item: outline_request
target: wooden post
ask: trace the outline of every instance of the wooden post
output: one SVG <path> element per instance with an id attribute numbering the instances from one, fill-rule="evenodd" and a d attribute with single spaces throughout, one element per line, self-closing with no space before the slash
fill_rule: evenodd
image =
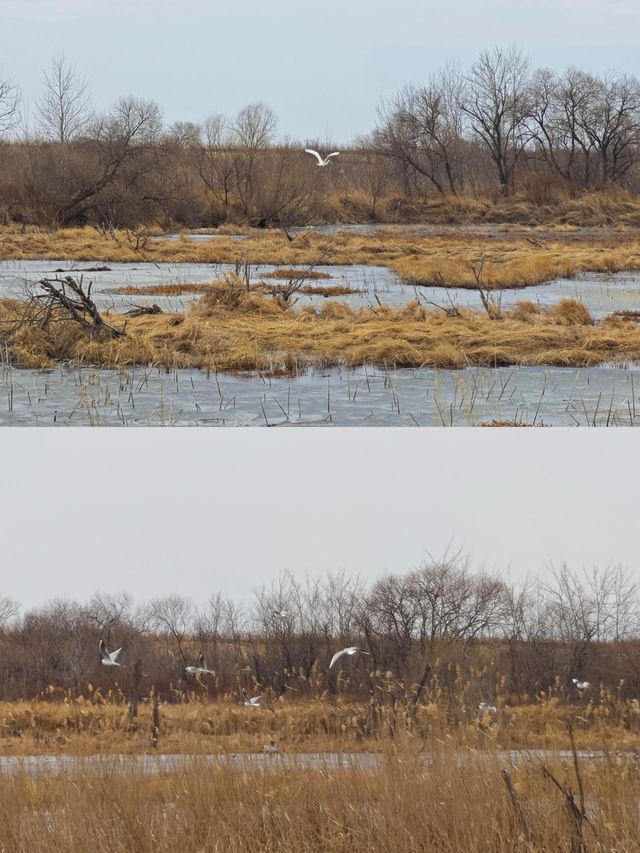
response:
<path id="1" fill-rule="evenodd" d="M 159 736 L 160 715 L 159 710 L 159 696 L 158 691 L 152 688 L 151 694 L 152 698 L 152 726 L 151 743 L 154 748 L 157 748 Z"/>
<path id="2" fill-rule="evenodd" d="M 142 675 L 142 669 L 140 660 L 138 658 L 134 663 L 131 671 L 130 690 L 130 700 L 128 712 L 130 726 L 132 726 L 134 721 L 137 717 L 138 713 L 139 693 L 139 687 Z"/>

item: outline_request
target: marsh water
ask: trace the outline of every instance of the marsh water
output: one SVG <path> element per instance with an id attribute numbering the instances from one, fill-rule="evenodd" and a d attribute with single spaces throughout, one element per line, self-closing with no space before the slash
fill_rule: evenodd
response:
<path id="1" fill-rule="evenodd" d="M 629 426 L 638 423 L 640 378 L 638 365 L 620 367 L 566 368 L 543 366 L 451 370 L 430 368 L 389 370 L 374 368 L 312 370 L 297 376 L 272 377 L 261 374 L 213 374 L 198 370 L 169 371 L 138 368 L 107 370 L 64 365 L 48 371 L 17 369 L 5 364 L 0 367 L 0 425 L 102 425 L 302 426 L 309 425 L 367 426 L 466 426 L 495 421 L 558 426 Z M 0 295 L 24 296 L 42 278 L 70 274 L 92 282 L 92 294 L 99 308 L 124 312 L 131 307 L 156 303 L 166 311 L 184 312 L 199 295 L 164 296 L 145 294 L 130 296 L 115 292 L 128 285 L 143 289 L 155 284 L 207 284 L 233 269 L 231 265 L 79 262 L 49 261 L 0 261 Z M 405 286 L 389 268 L 356 265 L 317 267 L 332 278 L 321 280 L 322 286 L 347 286 L 351 293 L 337 298 L 355 308 L 382 303 L 399 306 L 413 299 L 437 305 L 481 308 L 478 291 L 456 288 Z M 608 276 L 593 274 L 573 280 L 562 279 L 533 287 L 503 290 L 495 295 L 505 310 L 523 299 L 547 306 L 567 297 L 581 300 L 597 320 L 618 310 L 640 310 L 640 274 L 622 273 Z M 274 266 L 258 265 L 251 267 L 251 282 L 268 281 Z M 326 297 L 318 295 L 297 296 L 297 305 L 325 303 Z"/>
<path id="2" fill-rule="evenodd" d="M 42 277 L 83 276 L 85 284 L 92 282 L 92 294 L 100 310 L 125 311 L 135 306 L 156 303 L 164 310 L 182 312 L 201 295 L 185 293 L 177 297 L 143 293 L 132 295 L 117 293 L 122 287 L 144 288 L 162 284 L 182 285 L 211 283 L 235 268 L 232 264 L 180 263 L 123 263 L 99 261 L 73 262 L 61 260 L 33 261 L 0 261 L 0 295 L 22 296 L 37 287 L 37 283 Z M 350 294 L 335 297 L 320 295 L 296 295 L 296 305 L 322 305 L 327 298 L 336 298 L 354 308 L 377 305 L 381 302 L 397 307 L 417 298 L 427 305 L 469 307 L 483 310 L 478 290 L 455 287 L 416 287 L 402 283 L 393 271 L 385 267 L 365 265 L 320 266 L 314 269 L 331 277 L 317 282 L 324 287 L 349 287 Z M 618 273 L 614 274 L 588 274 L 576 279 L 558 279 L 548 283 L 528 287 L 495 291 L 494 296 L 505 310 L 526 299 L 542 306 L 549 306 L 569 297 L 583 302 L 596 321 L 618 310 L 640 310 L 640 273 Z M 250 279 L 251 283 L 283 284 L 268 277 L 277 267 L 270 265 L 252 265 Z"/>
<path id="3" fill-rule="evenodd" d="M 503 420 L 528 425 L 569 426 L 632 426 L 640 424 L 640 364 L 626 367 L 562 368 L 547 366 L 450 370 L 429 368 L 388 370 L 365 366 L 351 370 L 313 370 L 298 376 L 271 377 L 257 373 L 237 375 L 191 370 L 168 372 L 155 368 L 95 369 L 66 365 L 45 371 L 12 368 L 6 365 L 0 371 L 0 425 L 11 426 L 137 426 L 466 426 Z"/>
<path id="4" fill-rule="evenodd" d="M 21 774 L 32 777 L 48 774 L 85 774 L 89 772 L 132 773 L 170 773 L 197 767 L 211 766 L 247 772 L 272 772 L 291 769 L 318 770 L 337 770 L 341 769 L 374 770 L 383 767 L 386 757 L 378 753 L 301 753 L 295 754 L 232 753 L 194 755 L 184 754 L 164 754 L 115 755 L 100 754 L 83 756 L 61 755 L 0 756 L 0 775 Z M 498 750 L 494 751 L 464 750 L 446 754 L 446 758 L 426 752 L 421 754 L 420 759 L 429 767 L 444 761 L 461 766 L 498 763 L 503 766 L 515 766 L 526 763 L 573 761 L 573 753 L 563 750 L 534 749 L 530 750 Z M 605 752 L 580 750 L 576 755 L 581 761 L 602 762 L 606 757 Z"/>

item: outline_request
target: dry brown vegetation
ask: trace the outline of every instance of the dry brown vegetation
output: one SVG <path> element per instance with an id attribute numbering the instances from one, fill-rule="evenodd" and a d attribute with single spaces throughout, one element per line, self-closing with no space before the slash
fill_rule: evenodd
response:
<path id="1" fill-rule="evenodd" d="M 58 600 L 20 616 L 10 599 L 0 598 L 0 837 L 6 850 L 254 850 L 354 850 L 533 851 L 636 850 L 640 819 L 637 790 L 640 717 L 638 658 L 638 586 L 620 566 L 576 574 L 563 566 L 545 579 L 512 587 L 496 576 L 472 570 L 464 556 L 454 553 L 404 574 L 386 575 L 368 585 L 342 574 L 300 581 L 288 574 L 242 603 L 215 594 L 205 603 L 172 596 L 135 607 L 129 596 L 96 596 L 85 605 Z M 107 671 L 98 661 L 98 637 L 122 646 L 121 668 Z M 355 641 L 369 653 L 329 667 L 333 651 Z M 183 669 L 201 650 L 212 672 L 193 678 Z M 152 762 L 159 753 L 187 755 L 159 770 Z M 47 768 L 19 758 L 38 754 L 49 756 Z M 262 694 L 261 708 L 245 707 L 245 696 Z M 69 757 L 60 776 L 50 758 Z M 496 712 L 477 713 L 482 701 L 495 704 Z M 131 762 L 133 755 L 144 756 L 145 766 Z M 575 686 L 575 673 L 591 686 Z"/>
<path id="2" fill-rule="evenodd" d="M 299 269 L 283 268 L 273 270 L 272 272 L 262 274 L 263 279 L 264 278 L 286 279 L 285 280 L 295 279 L 300 276 L 301 272 Z M 304 271 L 305 279 L 310 280 L 327 280 L 332 278 L 331 274 L 321 271 L 313 269 L 309 269 Z"/>
<path id="3" fill-rule="evenodd" d="M 639 225 L 640 219 L 637 198 L 640 185 L 640 81 L 629 73 L 593 74 L 573 66 L 558 72 L 532 67 L 520 49 L 483 50 L 467 68 L 447 65 L 380 103 L 369 134 L 340 147 L 340 158 L 321 170 L 303 149 L 310 143 L 325 151 L 329 141 L 279 139 L 277 116 L 267 104 L 251 102 L 234 116 L 212 113 L 200 124 L 182 120 L 166 128 L 159 104 L 133 95 L 120 98 L 107 112 L 95 113 L 82 75 L 62 56 L 45 73 L 33 116 L 22 114 L 18 88 L 8 79 L 0 78 L 0 131 L 5 156 L 0 159 L 0 221 L 43 225 L 91 223 L 110 233 L 119 226 L 127 229 L 126 238 L 137 248 L 146 244 L 154 227 L 208 227 L 230 223 L 289 226 L 332 222 L 494 222 Z"/>
<path id="4" fill-rule="evenodd" d="M 446 286 L 477 287 L 476 275 L 482 263 L 482 283 L 486 288 L 521 287 L 562 277 L 573 277 L 588 271 L 609 273 L 640 268 L 640 237 L 637 232 L 606 231 L 602 233 L 566 232 L 475 232 L 454 230 L 449 233 L 415 234 L 383 228 L 371 235 L 341 233 L 329 236 L 308 232 L 298 235 L 291 242 L 282 231 L 249 230 L 240 241 L 224 234 L 205 241 L 189 240 L 186 234 L 177 240 L 151 239 L 142 250 L 129 243 L 115 242 L 91 227 L 46 231 L 28 229 L 24 234 L 12 226 L 0 230 L 0 257 L 9 260 L 43 259 L 87 261 L 240 263 L 286 265 L 311 265 L 319 263 L 333 265 L 367 264 L 389 266 L 407 283 Z M 311 270 L 306 278 L 318 278 L 318 271 Z M 277 276 L 286 277 L 287 271 L 278 271 Z"/>
<path id="5" fill-rule="evenodd" d="M 415 684 L 405 686 L 389 673 L 372 673 L 370 681 L 376 686 L 368 702 L 352 698 L 346 692 L 333 695 L 326 691 L 314 699 L 299 699 L 292 689 L 281 696 L 267 689 L 260 708 L 244 708 L 241 693 L 211 700 L 209 693 L 216 693 L 216 679 L 202 678 L 183 691 L 174 689 L 160 705 L 160 724 L 157 748 L 160 752 L 192 754 L 259 752 L 272 740 L 283 753 L 335 752 L 430 751 L 444 744 L 457 749 L 564 749 L 569 725 L 573 726 L 577 747 L 587 749 L 634 750 L 640 747 L 640 704 L 637 699 L 622 699 L 618 690 L 595 689 L 588 698 L 566 690 L 558 678 L 551 689 L 521 704 L 507 694 L 496 693 L 497 717 L 477 724 L 477 691 L 472 681 L 458 677 L 450 693 L 436 677 L 417 703 Z M 127 694 L 116 685 L 102 692 L 89 684 L 83 695 L 73 698 L 71 692 L 49 687 L 40 699 L 0 703 L 0 755 L 73 754 L 136 754 L 151 749 L 152 709 L 150 694 L 141 698 L 136 719 L 131 719 Z M 349 691 L 349 675 L 340 675 L 343 690 Z"/>
<path id="6" fill-rule="evenodd" d="M 171 751 L 257 750 L 271 736 L 287 751 L 377 749 L 388 744 L 422 750 L 442 741 L 461 747 L 488 741 L 505 748 L 558 746 L 572 723 L 579 746 L 631 747 L 640 735 L 640 673 L 637 668 L 640 615 L 638 586 L 629 572 L 614 565 L 577 574 L 564 565 L 548 577 L 512 586 L 496 575 L 473 570 L 465 556 L 459 553 L 426 561 L 408 573 L 386 575 L 369 584 L 343 574 L 298 580 L 287 573 L 272 587 L 255 590 L 250 600 L 241 602 L 217 594 L 197 604 L 174 594 L 136 607 L 127 595 L 96 596 L 84 605 L 59 599 L 20 615 L 11 600 L 0 597 L 0 752 L 138 751 L 149 746 L 151 696 L 160 701 L 160 749 Z M 97 649 L 102 638 L 110 649 L 121 648 L 118 668 L 102 667 Z M 495 705 L 499 714 L 479 731 L 476 711 L 482 701 Z M 334 651 L 355 644 L 367 653 L 330 664 Z M 210 671 L 195 678 L 184 669 L 202 653 Z M 261 708 L 246 708 L 244 699 L 261 694 Z M 587 679 L 587 688 L 577 688 L 573 679 Z"/>
<path id="7" fill-rule="evenodd" d="M 79 765 L 76 771 L 57 777 L 30 778 L 22 773 L 0 781 L 0 832 L 5 850 L 20 853 L 55 850 L 72 853 L 83 851 L 214 851 L 226 853 L 255 850 L 292 852 L 323 851 L 366 853 L 373 851 L 420 851 L 512 853 L 515 849 L 555 853 L 566 850 L 638 851 L 640 832 L 637 799 L 638 769 L 633 761 L 612 757 L 604 764 L 548 762 L 546 769 L 562 787 L 558 789 L 537 760 L 510 770 L 511 796 L 499 762 L 489 754 L 483 760 L 458 767 L 446 747 L 436 755 L 432 766 L 425 765 L 420 757 L 405 752 L 385 759 L 377 769 L 303 769 L 238 771 L 231 768 L 208 768 L 194 763 L 175 773 L 149 775 L 106 765 L 101 768 Z M 575 812 L 570 809 L 567 793 L 575 799 Z"/>
<path id="8" fill-rule="evenodd" d="M 146 286 L 127 285 L 114 289 L 113 292 L 122 295 L 156 295 L 175 296 L 191 294 L 205 294 L 215 291 L 216 282 L 208 284 L 195 283 L 144 285 Z M 337 285 L 330 286 L 310 285 L 303 285 L 296 288 L 295 292 L 302 295 L 335 296 L 346 295 L 357 292 L 347 286 Z M 285 286 L 262 284 L 253 284 L 246 290 L 251 293 L 266 293 L 274 295 L 284 292 Z M 283 276 L 272 275 L 263 277 L 283 278 Z"/>
<path id="9" fill-rule="evenodd" d="M 110 342 L 90 338 L 72 323 L 62 321 L 43 330 L 27 322 L 10 334 L 26 311 L 24 303 L 7 299 L 0 303 L 0 331 L 16 364 L 43 368 L 62 358 L 102 365 L 145 364 L 227 370 L 288 371 L 294 373 L 314 365 L 360 365 L 366 362 L 384 365 L 462 367 L 469 365 L 549 364 L 582 366 L 640 358 L 640 335 L 635 315 L 619 313 L 595 325 L 583 305 L 568 299 L 548 310 L 524 301 L 509 312 L 460 310 L 455 314 L 413 303 L 397 310 L 384 305 L 356 310 L 338 302 L 297 310 L 279 297 L 288 285 L 262 283 L 251 286 L 230 274 L 225 280 L 208 284 L 162 284 L 145 287 L 125 286 L 119 292 L 131 295 L 204 293 L 187 315 L 164 314 L 127 319 L 125 338 Z M 44 258 L 84 261 L 131 261 L 306 265 L 302 272 L 283 267 L 268 275 L 288 280 L 298 274 L 297 293 L 338 297 L 352 292 L 348 287 L 303 282 L 329 275 L 313 269 L 315 263 L 387 265 L 407 283 L 477 288 L 520 287 L 562 276 L 571 277 L 587 271 L 613 272 L 640 268 L 640 238 L 637 233 L 453 232 L 449 234 L 412 234 L 383 229 L 372 235 L 303 233 L 291 240 L 278 231 L 247 231 L 241 241 L 225 235 L 205 241 L 151 239 L 141 251 L 87 227 L 49 232 L 5 228 L 0 235 L 0 254 L 7 259 Z M 114 326 L 125 322 L 114 313 L 107 318 Z"/>
<path id="10" fill-rule="evenodd" d="M 57 360 L 77 360 L 84 364 L 112 366 L 130 364 L 215 370 L 302 371 L 313 365 L 362 365 L 463 367 L 469 365 L 549 364 L 582 366 L 610 362 L 622 363 L 640 357 L 640 329 L 635 321 L 615 316 L 595 326 L 583 304 L 567 299 L 548 309 L 524 302 L 495 320 L 480 311 L 460 310 L 456 316 L 412 302 L 398 310 L 388 307 L 353 309 L 333 299 L 319 307 L 292 308 L 276 299 L 247 292 L 242 282 L 232 278 L 203 295 L 186 314 L 163 314 L 126 318 L 116 314 L 104 315 L 109 324 L 127 330 L 123 337 L 101 340 L 62 315 L 43 329 L 31 317 L 29 303 L 13 299 L 0 299 L 0 326 L 3 342 L 12 361 L 21 366 L 47 367 Z"/>

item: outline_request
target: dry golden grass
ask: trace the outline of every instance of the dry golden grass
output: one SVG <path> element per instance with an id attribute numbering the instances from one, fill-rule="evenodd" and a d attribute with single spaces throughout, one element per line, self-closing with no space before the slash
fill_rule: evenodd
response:
<path id="1" fill-rule="evenodd" d="M 132 285 L 127 285 L 113 289 L 112 292 L 121 295 L 129 295 L 133 296 L 137 295 L 150 296 L 156 295 L 171 296 L 179 296 L 189 294 L 202 294 L 210 291 L 212 285 L 200 283 L 164 283 L 162 284 L 142 286 Z"/>
<path id="2" fill-rule="evenodd" d="M 0 755 L 67 754 L 77 757 L 65 774 L 30 777 L 19 769 L 0 777 L 0 848 L 13 851 L 191 850 L 378 851 L 400 850 L 493 851 L 570 849 L 573 828 L 564 794 L 544 772 L 542 763 L 577 800 L 582 785 L 592 828 L 583 820 L 583 835 L 603 850 L 640 850 L 637 749 L 640 738 L 640 702 L 623 698 L 618 691 L 594 690 L 590 699 L 565 696 L 560 678 L 548 693 L 513 705 L 497 690 L 498 717 L 478 726 L 473 696 L 478 673 L 457 681 L 446 694 L 435 676 L 420 703 L 389 673 L 374 673 L 375 699 L 358 703 L 344 694 L 299 700 L 293 693 L 280 698 L 267 691 L 262 709 L 248 709 L 231 696 L 210 700 L 203 685 L 160 705 L 159 741 L 154 751 L 149 740 L 152 728 L 150 702 L 143 698 L 134 724 L 128 717 L 126 697 L 115 688 L 104 695 L 87 686 L 87 698 L 55 700 L 58 690 L 46 691 L 50 699 L 0 704 Z M 90 756 L 158 752 L 192 754 L 178 770 L 148 774 L 110 759 L 92 763 Z M 242 767 L 200 761 L 197 756 L 263 751 L 264 744 L 276 744 L 279 755 L 265 755 L 261 764 Z M 296 766 L 296 753 L 373 754 L 347 759 L 345 765 Z M 515 804 L 502 777 L 506 749 L 550 750 L 545 756 L 531 754 L 509 769 Z M 578 767 L 556 753 L 569 747 L 569 726 L 573 727 L 575 748 L 603 751 L 605 760 L 577 757 Z M 280 754 L 291 764 L 284 769 Z"/>
<path id="3" fill-rule="evenodd" d="M 501 228 L 548 227 L 569 231 L 579 228 L 632 228 L 640 226 L 640 204 L 638 198 L 617 188 L 570 197 L 558 186 L 542 186 L 534 179 L 528 181 L 525 177 L 523 191 L 509 198 L 469 197 L 447 195 L 430 198 L 409 198 L 394 190 L 378 199 L 375 208 L 375 221 L 391 223 L 424 223 L 436 226 L 492 224 Z M 371 195 L 358 189 L 330 192 L 315 200 L 313 220 L 319 224 L 337 222 L 370 223 L 374 213 Z"/>
<path id="4" fill-rule="evenodd" d="M 209 293 L 219 284 L 215 282 L 209 284 L 195 283 L 188 283 L 172 284 L 168 283 L 142 286 L 128 285 L 113 289 L 111 292 L 121 295 L 137 295 L 150 296 L 154 295 L 177 296 L 192 294 L 204 294 Z M 295 289 L 296 293 L 304 295 L 331 296 L 342 296 L 357 292 L 347 286 L 337 285 L 332 286 L 310 285 L 303 285 Z M 248 292 L 253 293 L 280 294 L 286 292 L 286 286 L 282 285 L 261 283 L 251 285 Z M 282 276 L 273 276 L 278 279 Z"/>
<path id="5" fill-rule="evenodd" d="M 266 691 L 260 708 L 247 708 L 233 695 L 215 697 L 215 688 L 203 684 L 188 692 L 176 692 L 171 701 L 160 703 L 159 751 L 170 753 L 260 752 L 266 741 L 275 740 L 283 752 L 366 752 L 402 748 L 413 751 L 436 748 L 439 743 L 460 749 L 493 747 L 505 749 L 562 748 L 571 724 L 579 748 L 631 750 L 640 746 L 640 701 L 621 697 L 617 691 L 593 690 L 591 697 L 566 696 L 559 679 L 547 694 L 517 699 L 495 690 L 498 717 L 480 729 L 476 718 L 477 698 L 476 676 L 467 682 L 457 678 L 454 691 L 445 692 L 435 676 L 422 700 L 416 704 L 413 688 L 406 690 L 388 673 L 372 674 L 375 686 L 371 699 L 364 701 L 319 691 L 317 697 L 301 698 L 291 691 L 282 696 Z M 84 696 L 46 694 L 47 698 L 0 703 L 0 754 L 9 755 L 52 753 L 90 754 L 97 753 L 139 753 L 149 749 L 152 726 L 150 698 L 141 699 L 137 720 L 130 721 L 126 696 L 115 687 L 104 695 L 88 686 Z"/>
<path id="6" fill-rule="evenodd" d="M 287 280 L 296 279 L 301 276 L 301 270 L 293 268 L 278 268 L 271 272 L 262 274 L 262 278 L 268 278 L 283 279 Z M 304 278 L 311 280 L 327 280 L 332 278 L 332 274 L 317 270 L 311 269 L 304 271 Z"/>
<path id="7" fill-rule="evenodd" d="M 431 366 L 453 368 L 475 365 L 553 364 L 567 366 L 583 366 L 609 362 L 624 362 L 640 358 L 640 329 L 635 321 L 615 316 L 595 326 L 585 308 L 579 303 L 568 299 L 548 309 L 525 302 L 496 321 L 479 311 L 465 310 L 455 317 L 413 302 L 397 310 L 389 307 L 354 309 L 331 299 L 319 309 L 308 307 L 293 310 L 279 300 L 247 292 L 241 282 L 232 277 L 223 285 L 211 287 L 186 314 L 165 314 L 126 318 L 126 336 L 115 340 L 92 339 L 74 323 L 64 319 L 43 330 L 33 323 L 24 323 L 11 335 L 6 331 L 25 317 L 26 303 L 11 299 L 0 300 L 0 333 L 4 333 L 10 356 L 19 366 L 47 367 L 57 360 L 78 360 L 85 364 L 112 366 L 132 364 L 233 371 L 252 370 L 297 372 L 313 365 L 361 365 L 366 362 L 390 366 Z M 114 325 L 124 328 L 125 318 L 114 314 L 105 316 Z"/>
<path id="8" fill-rule="evenodd" d="M 417 851 L 511 853 L 517 849 L 553 853 L 576 848 L 575 830 L 563 795 L 544 774 L 537 762 L 510 770 L 516 805 L 512 802 L 503 781 L 499 762 L 488 754 L 485 760 L 458 766 L 445 748 L 430 767 L 417 756 L 403 753 L 389 757 L 377 768 L 258 770 L 244 772 L 225 767 L 188 766 L 172 774 L 156 774 L 86 766 L 60 776 L 31 778 L 22 773 L 0 781 L 0 834 L 3 849 L 12 853 L 36 853 L 53 850 L 63 853 L 95 853 L 170 851 L 232 853 L 260 850 L 282 853 L 372 853 L 413 853 Z M 583 820 L 583 836 L 590 850 L 631 851 L 640 850 L 640 819 L 637 794 L 638 770 L 632 762 L 613 758 L 605 764 L 581 764 L 578 771 L 591 826 Z M 580 805 L 578 777 L 572 765 L 555 760 L 547 767 L 562 784 L 570 787 Z"/>
<path id="9" fill-rule="evenodd" d="M 143 251 L 135 251 L 132 246 L 106 239 L 90 227 L 46 232 L 32 229 L 23 234 L 14 229 L 0 229 L 0 258 L 19 260 L 41 258 L 86 261 L 127 261 L 232 263 L 243 261 L 259 264 L 372 264 L 390 266 L 406 283 L 469 287 L 476 287 L 474 270 L 484 258 L 483 280 L 486 287 L 521 287 L 562 277 L 573 277 L 586 271 L 611 272 L 640 268 L 640 237 L 637 232 L 608 231 L 600 234 L 575 232 L 499 231 L 476 233 L 456 229 L 446 234 L 416 234 L 383 228 L 370 236 L 351 233 L 326 236 L 315 233 L 302 233 L 290 242 L 281 231 L 252 230 L 240 241 L 224 234 L 205 241 L 191 241 L 184 235 L 174 241 L 156 239 L 149 242 Z"/>

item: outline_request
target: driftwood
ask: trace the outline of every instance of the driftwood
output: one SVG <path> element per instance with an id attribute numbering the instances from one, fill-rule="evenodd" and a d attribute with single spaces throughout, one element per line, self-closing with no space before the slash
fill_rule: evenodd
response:
<path id="1" fill-rule="evenodd" d="M 155 303 L 150 306 L 145 306 L 135 305 L 129 310 L 124 313 L 130 317 L 137 317 L 147 315 L 155 315 L 163 313 L 162 309 Z"/>
<path id="2" fill-rule="evenodd" d="M 92 335 L 98 337 L 117 338 L 125 336 L 125 331 L 112 326 L 104 320 L 91 297 L 91 282 L 85 292 L 83 285 L 82 277 L 78 280 L 68 275 L 63 278 L 43 279 L 37 283 L 44 292 L 33 297 L 42 304 L 44 311 L 38 322 L 41 328 L 46 328 L 54 317 L 57 309 L 62 309 L 68 318 L 76 322 Z"/>

